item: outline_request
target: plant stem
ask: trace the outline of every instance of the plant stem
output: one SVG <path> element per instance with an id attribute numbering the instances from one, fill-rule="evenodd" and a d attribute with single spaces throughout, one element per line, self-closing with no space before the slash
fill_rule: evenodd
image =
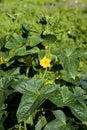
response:
<path id="1" fill-rule="evenodd" d="M 28 79 L 29 68 L 31 67 L 27 67 L 26 70 L 26 76 Z"/>
<path id="2" fill-rule="evenodd" d="M 47 67 L 44 72 L 43 79 L 44 79 L 47 71 Z"/>
<path id="3" fill-rule="evenodd" d="M 19 130 L 21 130 L 21 122 L 19 125 Z"/>
<path id="4" fill-rule="evenodd" d="M 24 124 L 24 130 L 27 130 L 26 121 L 25 119 Z"/>

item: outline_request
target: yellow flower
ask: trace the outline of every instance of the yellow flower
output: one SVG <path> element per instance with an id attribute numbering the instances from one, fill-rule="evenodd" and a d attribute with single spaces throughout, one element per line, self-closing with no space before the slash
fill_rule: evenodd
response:
<path id="1" fill-rule="evenodd" d="M 40 65 L 44 68 L 50 67 L 51 66 L 50 61 L 51 63 L 51 60 L 45 56 L 46 57 L 43 57 L 40 61 Z"/>
<path id="2" fill-rule="evenodd" d="M 45 82 L 44 85 L 54 84 L 53 83 L 53 81 L 49 80 Z"/>
<path id="3" fill-rule="evenodd" d="M 56 71 L 55 74 L 56 79 L 61 79 L 62 78 L 62 74 L 60 72 Z"/>
<path id="4" fill-rule="evenodd" d="M 1 56 L 0 58 L 0 64 L 4 63 L 3 62 L 3 58 Z"/>
<path id="5" fill-rule="evenodd" d="M 47 45 L 46 44 L 45 49 L 48 49 L 49 46 Z"/>

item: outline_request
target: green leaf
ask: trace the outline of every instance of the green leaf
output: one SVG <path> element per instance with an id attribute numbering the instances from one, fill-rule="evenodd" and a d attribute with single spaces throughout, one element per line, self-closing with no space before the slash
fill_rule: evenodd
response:
<path id="1" fill-rule="evenodd" d="M 55 110 L 57 111 L 53 111 L 54 116 L 55 114 L 56 119 L 57 119 L 62 122 L 65 123 L 66 123 L 66 117 L 63 111 L 61 110 Z"/>
<path id="2" fill-rule="evenodd" d="M 81 48 L 69 48 L 71 49 L 67 49 L 71 51 L 72 49 L 72 53 L 73 57 L 77 57 L 81 58 L 79 57 L 87 56 L 87 51 L 85 49 Z"/>
<path id="3" fill-rule="evenodd" d="M 45 117 L 41 117 L 41 118 L 37 123 L 35 126 L 35 130 L 40 130 L 45 126 L 47 122 Z"/>
<path id="4" fill-rule="evenodd" d="M 18 35 L 14 33 L 13 35 L 9 37 L 8 41 L 5 46 L 7 49 L 12 49 L 17 48 L 22 46 L 24 41 L 22 37 L 23 36 Z"/>
<path id="5" fill-rule="evenodd" d="M 19 122 L 23 121 L 29 117 L 39 106 L 41 104 L 42 104 L 45 99 L 45 96 L 44 98 L 43 94 L 40 93 L 40 89 L 44 86 L 43 85 L 44 80 L 35 78 L 31 78 L 33 79 L 27 79 L 18 81 L 12 84 L 14 85 L 11 85 L 15 87 L 12 87 L 18 91 L 18 92 L 23 93 L 23 98 L 22 96 L 21 102 L 18 109 L 17 113 L 17 117 Z"/>
<path id="6" fill-rule="evenodd" d="M 76 96 L 69 90 L 67 86 L 63 86 L 63 87 L 60 88 L 60 87 L 53 92 L 54 93 L 49 93 L 48 95 L 48 99 L 52 102 L 59 107 L 66 106 L 70 104 L 72 104 L 72 101 L 73 103 L 76 99 Z"/>
<path id="7" fill-rule="evenodd" d="M 72 112 L 79 120 L 83 122 L 83 124 L 86 124 L 87 126 L 87 106 L 85 104 L 78 101 L 74 103 L 73 103 L 70 105 L 69 106 Z"/>
<path id="8" fill-rule="evenodd" d="M 17 48 L 15 54 L 17 56 L 24 56 L 30 54 L 34 54 L 39 52 L 39 48 L 37 47 L 33 47 L 32 49 L 26 50 L 26 46 L 22 46 L 24 47 Z"/>
<path id="9" fill-rule="evenodd" d="M 28 54 L 32 54 L 39 53 L 39 48 L 37 47 L 33 47 L 33 48 L 29 50 L 28 49 L 26 53 Z"/>
<path id="10" fill-rule="evenodd" d="M 47 95 L 47 96 L 53 93 L 56 93 L 54 92 L 58 90 L 58 86 L 54 84 L 49 84 L 51 85 L 44 85 L 40 90 L 41 93 Z"/>
<path id="11" fill-rule="evenodd" d="M 34 94 L 30 93 L 32 94 L 26 95 L 24 94 L 21 100 L 21 102 L 17 111 L 17 114 L 18 122 L 21 122 L 27 119 L 28 119 L 29 116 L 32 115 L 33 111 L 34 113 L 36 109 L 45 101 L 45 97 L 42 96 L 38 94 L 39 95 L 32 93 Z"/>
<path id="12" fill-rule="evenodd" d="M 42 42 L 42 40 L 40 35 L 36 35 L 34 36 L 30 36 L 29 39 L 31 48 L 32 47 L 37 45 Z"/>
<path id="13" fill-rule="evenodd" d="M 12 81 L 12 78 L 10 77 L 6 77 L 8 76 L 1 78 L 0 81 L 0 98 L 1 96 L 0 101 L 0 108 L 2 106 L 4 102 L 8 95 L 9 95 L 14 91 L 10 88 L 9 87 Z"/>
<path id="14" fill-rule="evenodd" d="M 18 120 L 19 122 L 23 121 L 29 117 L 43 102 L 44 101 L 48 98 L 48 95 L 54 92 L 58 89 L 58 86 L 56 85 L 50 85 L 44 86 L 44 80 L 42 79 L 34 78 L 30 78 L 32 79 L 27 79 L 23 80 L 23 79 L 19 81 L 17 81 L 13 83 L 12 82 L 12 87 L 17 91 L 23 94 L 23 96 L 21 100 L 21 102 L 18 109 L 17 114 Z"/>
<path id="15" fill-rule="evenodd" d="M 62 65 L 65 71 L 69 74 L 72 79 L 75 79 L 75 75 L 76 76 L 79 65 L 79 61 L 77 57 L 72 56 L 72 53 L 69 53 L 67 54 L 62 51 L 58 49 L 55 49 L 51 52 L 54 54 L 59 58 Z"/>
<path id="16" fill-rule="evenodd" d="M 12 82 L 12 87 L 18 91 L 19 92 L 23 94 L 28 94 L 26 95 L 33 94 L 38 94 L 40 89 L 42 88 L 40 87 L 43 87 L 44 80 L 42 79 L 34 78 L 30 78 L 32 79 L 23 79 L 25 80 L 22 79 L 13 83 Z"/>
<path id="17" fill-rule="evenodd" d="M 17 56 L 22 56 L 27 55 L 26 52 L 26 46 L 22 46 L 22 47 L 16 49 L 15 54 Z"/>
<path id="18" fill-rule="evenodd" d="M 63 111 L 61 110 L 55 110 L 57 111 L 53 111 L 54 116 L 55 114 L 56 119 L 48 123 L 44 129 L 45 130 L 76 130 L 74 126 L 70 126 L 72 125 L 66 123 L 66 117 Z"/>
<path id="19" fill-rule="evenodd" d="M 0 70 L 0 78 L 4 76 L 5 76 L 6 73 L 2 70 Z"/>
<path id="20" fill-rule="evenodd" d="M 54 120 L 49 123 L 48 123 L 44 129 L 45 130 L 75 130 L 75 128 L 74 127 L 60 121 L 56 119 Z"/>
<path id="21" fill-rule="evenodd" d="M 7 58 L 9 56 L 9 52 L 4 50 L 5 51 L 0 51 L 0 56 L 4 58 Z"/>
<path id="22" fill-rule="evenodd" d="M 47 44 L 47 43 L 50 44 L 54 44 L 57 39 L 55 35 L 51 34 L 50 34 L 43 36 L 43 38 L 44 41 L 43 42 Z"/>
<path id="23" fill-rule="evenodd" d="M 1 49 L 4 45 L 6 41 L 6 36 L 5 36 L 1 38 L 0 39 L 0 51 Z"/>
<path id="24" fill-rule="evenodd" d="M 6 70 L 6 74 L 11 76 L 12 74 L 13 76 L 16 75 L 20 74 L 20 68 L 18 67 L 19 68 L 14 68 L 7 71 Z"/>
<path id="25" fill-rule="evenodd" d="M 0 112 L 0 130 L 5 130 L 3 123 L 4 123 L 5 117 L 3 116 L 4 112 L 2 112 L 4 111 Z"/>
<path id="26" fill-rule="evenodd" d="M 59 90 L 58 90 L 54 91 L 54 92 L 47 95 L 47 98 L 53 103 L 59 107 L 65 106 L 64 105 L 63 100 Z"/>
<path id="27" fill-rule="evenodd" d="M 63 102 L 65 105 L 72 104 L 72 101 L 73 103 L 76 99 L 76 96 L 71 92 L 67 86 L 64 86 L 60 88 L 60 92 L 63 100 Z"/>

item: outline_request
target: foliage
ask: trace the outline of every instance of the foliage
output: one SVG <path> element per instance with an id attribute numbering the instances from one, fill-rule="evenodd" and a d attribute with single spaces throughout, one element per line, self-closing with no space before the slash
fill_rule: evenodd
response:
<path id="1" fill-rule="evenodd" d="M 87 25 L 86 23 L 87 19 L 86 12 L 86 8 L 73 6 L 74 7 L 67 8 L 67 6 L 56 8 L 58 6 L 50 7 L 57 2 L 53 0 L 51 4 L 43 2 L 41 4 L 39 0 L 36 2 L 30 1 L 30 3 L 26 0 L 25 5 L 23 0 L 19 5 L 16 4 L 20 2 L 19 1 L 13 5 L 11 2 L 7 7 L 5 3 L 0 5 L 1 7 L 1 11 L 0 28 L 1 28 L 0 33 L 0 93 L 0 130 L 25 130 L 29 129 L 42 130 L 86 130 L 87 128 L 87 65 L 87 29 Z M 51 6 L 48 8 L 46 4 Z M 33 3 L 35 4 L 33 7 Z"/>

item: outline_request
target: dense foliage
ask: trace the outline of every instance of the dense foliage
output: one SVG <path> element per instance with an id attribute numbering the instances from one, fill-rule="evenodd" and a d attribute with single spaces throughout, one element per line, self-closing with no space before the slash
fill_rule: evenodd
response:
<path id="1" fill-rule="evenodd" d="M 87 8 L 86 3 L 79 2 L 68 3 L 65 1 L 62 2 L 57 0 L 52 0 L 50 3 L 50 0 L 42 1 L 38 0 L 32 1 L 25 0 L 19 1 L 20 0 L 14 1 L 9 0 L 7 1 L 1 1 L 0 6 L 0 130 L 63 130 L 87 130 L 87 21 Z"/>

